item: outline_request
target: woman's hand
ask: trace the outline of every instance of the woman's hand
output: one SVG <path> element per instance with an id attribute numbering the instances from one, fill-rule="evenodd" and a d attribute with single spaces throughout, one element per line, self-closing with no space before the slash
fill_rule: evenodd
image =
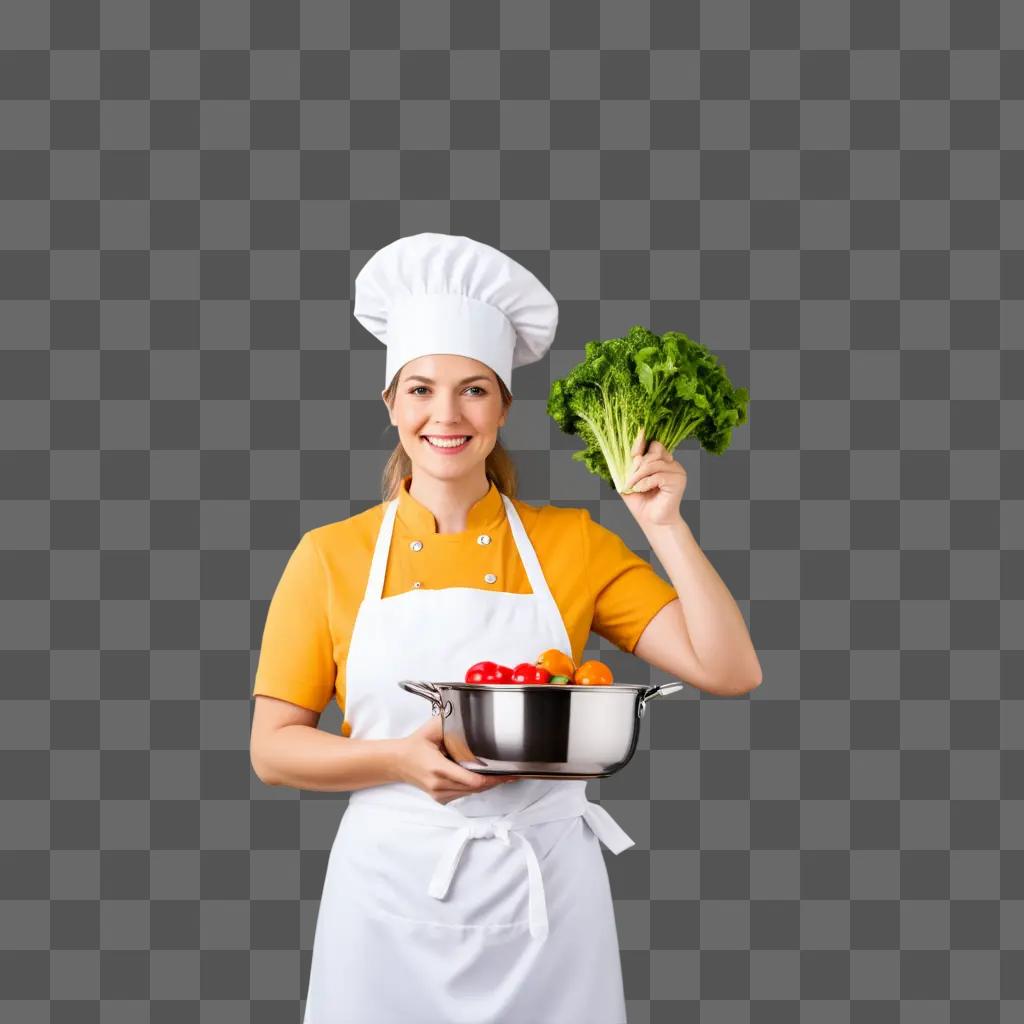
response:
<path id="1" fill-rule="evenodd" d="M 443 749 L 443 730 L 440 716 L 432 716 L 425 724 L 409 735 L 399 740 L 399 752 L 396 768 L 400 780 L 422 789 L 436 801 L 443 804 L 475 792 L 481 792 L 506 782 L 515 781 L 519 776 L 491 776 L 469 771 L 448 757 Z"/>
<path id="2" fill-rule="evenodd" d="M 683 467 L 659 441 L 653 441 L 645 455 L 645 444 L 644 433 L 642 428 L 631 450 L 636 466 L 626 480 L 625 487 L 627 491 L 633 488 L 633 493 L 621 493 L 623 500 L 641 527 L 670 525 L 682 519 L 679 506 L 687 484 L 687 474 Z"/>

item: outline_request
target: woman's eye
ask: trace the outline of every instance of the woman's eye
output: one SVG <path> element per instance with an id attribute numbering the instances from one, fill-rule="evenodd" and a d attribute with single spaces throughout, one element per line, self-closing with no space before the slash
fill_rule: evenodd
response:
<path id="1" fill-rule="evenodd" d="M 421 390 L 427 390 L 427 387 L 422 385 L 412 388 L 409 393 L 414 394 Z M 465 390 L 474 390 L 478 391 L 482 393 L 486 393 L 482 387 L 478 386 L 470 386 Z"/>

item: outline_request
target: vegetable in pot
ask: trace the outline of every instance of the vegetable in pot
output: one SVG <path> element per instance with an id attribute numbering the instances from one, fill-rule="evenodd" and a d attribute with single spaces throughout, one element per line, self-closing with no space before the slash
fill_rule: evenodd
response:
<path id="1" fill-rule="evenodd" d="M 572 677 L 576 667 L 571 657 L 558 649 L 548 649 L 541 653 L 536 660 L 536 664 L 548 670 L 552 677 Z"/>
<path id="2" fill-rule="evenodd" d="M 686 437 L 693 436 L 712 454 L 721 454 L 730 446 L 732 428 L 747 421 L 748 389 L 733 387 L 717 359 L 704 345 L 678 332 L 666 332 L 660 336 L 637 324 L 622 338 L 586 342 L 584 359 L 563 378 L 552 382 L 546 410 L 566 434 L 578 435 L 587 445 L 571 457 L 584 463 L 589 471 L 611 483 L 621 494 L 633 467 L 631 450 L 642 428 L 646 442 L 658 441 L 671 453 Z"/>
<path id="3" fill-rule="evenodd" d="M 596 686 L 611 685 L 613 681 L 612 671 L 606 664 L 598 660 L 589 660 L 582 663 L 574 674 L 573 682 L 578 685 Z"/>
<path id="4" fill-rule="evenodd" d="M 548 670 L 541 666 L 527 662 L 523 662 L 515 666 L 511 679 L 512 684 L 547 684 L 553 675 Z"/>
<path id="5" fill-rule="evenodd" d="M 470 666 L 465 675 L 464 680 L 467 684 L 474 683 L 510 683 L 513 671 L 510 667 L 499 664 L 492 661 L 483 661 Z"/>

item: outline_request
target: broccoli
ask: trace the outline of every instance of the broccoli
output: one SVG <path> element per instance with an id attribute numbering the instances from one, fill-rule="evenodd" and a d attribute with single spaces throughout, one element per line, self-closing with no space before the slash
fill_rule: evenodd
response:
<path id="1" fill-rule="evenodd" d="M 546 410 L 565 433 L 580 436 L 587 446 L 571 456 L 624 494 L 624 483 L 632 471 L 631 450 L 642 428 L 647 444 L 657 439 L 670 453 L 691 433 L 711 454 L 722 454 L 730 445 L 732 428 L 747 421 L 748 389 L 734 388 L 714 355 L 703 345 L 678 332 L 666 332 L 660 336 L 637 324 L 622 338 L 586 342 L 584 359 L 563 378 L 552 382 Z"/>

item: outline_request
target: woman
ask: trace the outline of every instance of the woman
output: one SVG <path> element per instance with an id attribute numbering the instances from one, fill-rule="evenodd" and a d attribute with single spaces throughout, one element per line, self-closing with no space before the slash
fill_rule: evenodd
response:
<path id="1" fill-rule="evenodd" d="M 586 780 L 493 779 L 465 770 L 442 752 L 441 725 L 422 698 L 397 686 L 400 679 L 461 680 L 468 666 L 483 659 L 513 665 L 556 647 L 579 661 L 592 628 L 631 652 L 656 615 L 663 639 L 678 627 L 677 591 L 583 509 L 528 505 L 515 498 L 515 472 L 497 437 L 511 407 L 511 369 L 542 358 L 553 340 L 558 305 L 536 277 L 498 251 L 467 238 L 426 234 L 398 240 L 374 255 L 356 280 L 355 316 L 387 345 L 385 403 L 400 440 L 385 472 L 384 503 L 362 513 L 305 533 L 285 569 L 268 611 L 255 688 L 252 765 L 270 783 L 352 792 L 330 853 L 316 927 L 304 1024 L 625 1024 L 625 1001 L 611 893 L 599 839 L 616 854 L 634 844 L 601 807 L 586 800 Z M 316 729 L 317 717 L 333 695 L 344 710 L 343 740 Z M 645 456 L 634 476 L 654 480 L 672 464 L 663 449 Z"/>

